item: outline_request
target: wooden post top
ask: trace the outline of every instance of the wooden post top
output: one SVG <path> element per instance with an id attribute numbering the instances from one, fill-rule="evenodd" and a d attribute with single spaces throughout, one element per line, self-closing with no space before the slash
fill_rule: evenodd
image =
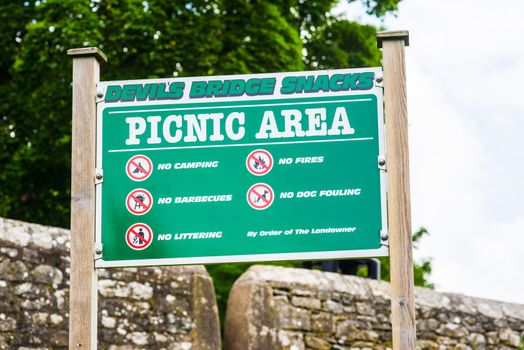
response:
<path id="1" fill-rule="evenodd" d="M 107 58 L 106 56 L 99 48 L 95 47 L 83 47 L 81 48 L 76 48 L 70 49 L 66 52 L 69 56 L 78 57 L 84 56 L 85 57 L 93 56 L 94 57 L 101 63 L 105 63 L 107 62 Z"/>
<path id="2" fill-rule="evenodd" d="M 383 41 L 403 40 L 405 44 L 405 46 L 409 46 L 409 31 L 405 30 L 401 30 L 399 31 L 388 31 L 378 32 L 377 35 L 377 44 L 378 48 L 382 48 Z"/>

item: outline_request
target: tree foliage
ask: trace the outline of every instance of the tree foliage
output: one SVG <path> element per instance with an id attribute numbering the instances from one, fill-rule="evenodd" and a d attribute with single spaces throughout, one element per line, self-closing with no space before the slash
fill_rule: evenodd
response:
<path id="1" fill-rule="evenodd" d="M 338 0 L 194 0 L 8 0 L 0 3 L 0 113 L 0 215 L 32 222 L 65 227 L 69 227 L 70 175 L 71 86 L 71 59 L 65 54 L 68 48 L 97 45 L 109 58 L 109 63 L 102 67 L 102 80 L 113 80 L 242 73 L 292 71 L 307 69 L 334 68 L 379 65 L 380 56 L 375 44 L 375 28 L 334 17 L 330 12 Z M 399 0 L 359 0 L 366 5 L 369 13 L 378 16 L 395 10 Z"/>
<path id="2" fill-rule="evenodd" d="M 431 258 L 425 258 L 414 262 L 414 282 L 415 286 L 418 286 L 430 288 L 435 288 L 434 284 L 430 280 L 430 275 L 432 271 Z M 390 265 L 388 257 L 384 257 L 379 259 L 381 264 L 381 279 L 385 281 L 390 281 Z M 413 243 L 413 248 L 417 250 L 420 242 L 423 237 L 429 234 L 426 228 L 421 227 L 418 231 L 414 233 L 412 237 Z"/>
<path id="3" fill-rule="evenodd" d="M 8 0 L 0 3 L 0 121 L 0 215 L 32 222 L 65 227 L 69 227 L 70 187 L 71 98 L 71 60 L 66 54 L 67 48 L 97 46 L 109 57 L 109 63 L 102 67 L 102 80 L 140 79 L 221 74 L 232 74 L 372 66 L 380 66 L 380 53 L 375 44 L 376 28 L 332 16 L 331 11 L 339 0 L 194 0 Z M 250 264 L 224 264 L 208 267 L 215 279 L 217 294 L 223 313 L 228 293 L 233 282 Z M 398 0 L 347 0 L 348 3 L 361 1 L 370 15 L 380 17 L 397 9 Z M 431 270 L 430 260 L 415 266 L 416 284 L 428 286 L 427 277 Z M 416 242 L 426 233 L 422 231 L 414 236 Z"/>

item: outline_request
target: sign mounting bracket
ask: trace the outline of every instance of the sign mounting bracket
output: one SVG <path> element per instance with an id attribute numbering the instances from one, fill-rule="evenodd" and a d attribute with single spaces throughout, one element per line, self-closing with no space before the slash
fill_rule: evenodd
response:
<path id="1" fill-rule="evenodd" d="M 95 168 L 95 185 L 101 184 L 102 183 L 104 178 L 104 174 L 103 169 L 99 168 Z"/>

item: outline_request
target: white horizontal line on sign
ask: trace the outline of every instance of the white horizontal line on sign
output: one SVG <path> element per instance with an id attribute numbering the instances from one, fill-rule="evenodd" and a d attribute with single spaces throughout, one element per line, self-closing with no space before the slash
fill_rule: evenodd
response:
<path id="1" fill-rule="evenodd" d="M 238 144 L 207 145 L 199 146 L 186 146 L 170 147 L 148 148 L 119 149 L 107 150 L 111 153 L 116 152 L 126 152 L 149 151 L 175 150 L 180 149 L 198 149 L 213 148 L 236 147 L 258 146 L 267 145 L 274 145 L 297 144 L 316 143 L 323 142 L 321 143 L 332 142 L 339 142 L 362 141 L 366 141 L 373 140 L 373 137 L 365 137 L 363 138 L 342 139 L 322 140 L 294 141 L 254 143 Z"/>
<path id="2" fill-rule="evenodd" d="M 208 109 L 212 108 L 215 109 L 219 109 L 241 107 L 249 107 L 272 106 L 288 106 L 293 105 L 316 104 L 320 103 L 325 104 L 331 103 L 352 102 L 367 102 L 372 100 L 369 97 L 364 99 L 345 100 L 327 101 L 305 102 L 291 102 L 271 104 L 267 104 L 263 103 L 251 105 L 237 105 L 215 106 L 193 107 L 176 108 L 160 109 L 147 109 L 132 111 L 108 111 L 108 114 L 129 114 L 134 113 L 153 112 L 151 111 L 158 112 L 172 111 L 185 110 L 195 110 Z M 199 103 L 197 100 L 195 103 Z"/>

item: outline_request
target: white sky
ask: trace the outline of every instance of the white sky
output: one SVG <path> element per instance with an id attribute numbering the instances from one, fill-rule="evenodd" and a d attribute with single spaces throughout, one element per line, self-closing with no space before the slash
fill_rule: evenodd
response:
<path id="1" fill-rule="evenodd" d="M 524 46 L 520 37 L 524 30 L 524 0 L 439 0 L 429 1 L 403 0 L 400 5 L 397 17 L 387 17 L 383 25 L 390 30 L 410 30 L 410 47 L 406 48 L 413 229 L 425 226 L 431 232 L 415 253 L 415 258 L 432 257 L 434 270 L 432 276 L 438 290 L 519 303 L 524 303 L 524 192 L 524 136 L 524 109 L 521 105 L 524 100 Z M 358 4 L 338 6 L 336 13 L 344 12 L 348 17 L 370 23 L 381 24 L 366 17 Z"/>

